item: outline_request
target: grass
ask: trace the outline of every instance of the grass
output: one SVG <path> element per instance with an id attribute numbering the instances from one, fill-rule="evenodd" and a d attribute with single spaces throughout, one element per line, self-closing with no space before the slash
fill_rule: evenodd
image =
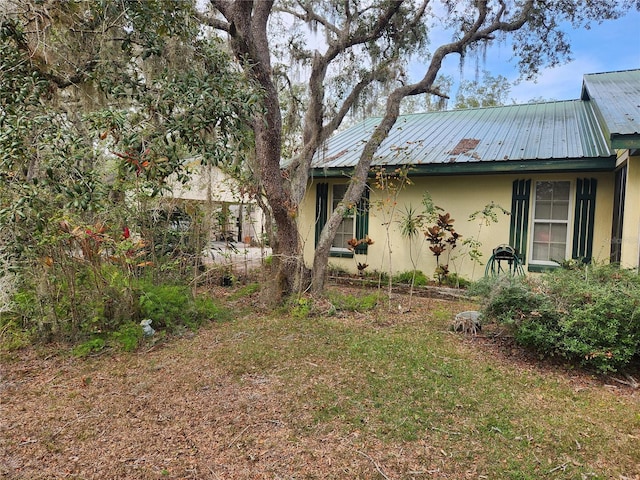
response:
<path id="1" fill-rule="evenodd" d="M 386 315 L 383 311 L 372 312 L 363 323 L 346 322 L 339 318 L 293 318 L 281 316 L 234 324 L 247 336 L 231 351 L 220 350 L 219 361 L 233 357 L 233 370 L 240 376 L 249 372 L 276 373 L 287 387 L 282 396 L 291 411 L 310 410 L 315 428 L 337 430 L 346 436 L 356 431 L 386 443 L 411 443 L 427 439 L 436 452 L 441 452 L 446 471 L 459 472 L 471 466 L 487 478 L 537 479 L 542 478 L 612 478 L 640 470 L 640 450 L 637 445 L 640 420 L 636 400 L 617 397 L 602 386 L 594 389 L 577 387 L 562 373 L 538 371 L 535 367 L 521 369 L 488 355 L 447 329 L 456 306 L 441 304 L 427 317 L 383 327 Z"/>
<path id="2" fill-rule="evenodd" d="M 92 398 L 90 423 L 74 435 L 80 439 L 122 418 L 122 428 L 129 428 L 118 405 L 100 404 L 100 394 L 108 395 L 108 403 L 139 401 L 155 412 L 147 425 L 139 410 L 133 435 L 143 435 L 147 442 L 159 435 L 145 429 L 159 428 L 158 419 L 170 414 L 173 423 L 163 426 L 179 432 L 207 458 L 210 472 L 223 466 L 229 470 L 219 478 L 248 478 L 231 474 L 231 465 L 246 465 L 254 478 L 336 478 L 388 479 L 455 478 L 530 479 L 635 478 L 640 472 L 640 412 L 637 395 L 606 387 L 594 377 L 558 368 L 543 368 L 511 359 L 494 347 L 484 345 L 484 340 L 450 332 L 452 315 L 472 306 L 418 298 L 410 314 L 387 313 L 386 302 L 376 308 L 341 310 L 331 315 L 288 315 L 281 311 L 211 324 L 193 339 L 179 339 L 152 353 L 119 353 L 112 366 L 109 358 L 78 360 L 79 374 L 67 364 L 51 387 L 74 386 L 85 377 L 75 401 Z M 38 389 L 38 406 L 49 415 L 73 410 L 53 393 L 46 394 L 49 383 L 31 381 Z M 172 464 L 164 455 L 161 476 L 180 479 L 177 455 Z M 208 453 L 213 432 L 221 450 Z M 171 402 L 190 404 L 184 424 L 180 424 L 184 409 Z M 202 461 L 191 447 L 191 469 Z M 38 434 L 28 431 L 20 435 L 33 440 L 36 449 Z M 15 392 L 11 399 L 22 413 L 21 397 Z M 154 446 L 145 447 L 146 462 L 151 463 Z M 74 417 L 64 425 L 66 430 L 79 421 Z M 131 391 L 116 393 L 120 385 L 128 385 Z M 138 478 L 156 478 L 138 471 Z M 101 437 L 99 449 L 109 440 Z M 128 437 L 121 430 L 116 438 Z M 271 460 L 259 463 L 261 456 Z"/>

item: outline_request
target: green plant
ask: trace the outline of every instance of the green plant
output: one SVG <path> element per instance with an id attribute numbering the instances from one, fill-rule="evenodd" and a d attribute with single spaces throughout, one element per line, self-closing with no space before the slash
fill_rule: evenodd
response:
<path id="1" fill-rule="evenodd" d="M 358 296 L 341 294 L 337 292 L 331 292 L 329 295 L 329 300 L 338 311 L 366 311 L 374 309 L 380 302 L 380 296 L 375 292 Z"/>
<path id="2" fill-rule="evenodd" d="M 9 352 L 20 349 L 27 346 L 32 342 L 33 336 L 32 331 L 23 329 L 18 320 L 7 315 L 3 314 L 0 318 L 0 352 Z"/>
<path id="3" fill-rule="evenodd" d="M 290 309 L 290 313 L 294 318 L 301 319 L 307 318 L 311 314 L 313 306 L 313 300 L 307 297 L 298 297 L 293 303 Z"/>
<path id="4" fill-rule="evenodd" d="M 601 372 L 615 371 L 628 365 L 640 351 L 640 284 L 637 273 L 606 266 L 590 266 L 584 270 L 562 269 L 546 274 L 540 279 L 509 278 L 497 283 L 485 307 L 486 314 L 514 326 L 516 340 L 521 344 L 533 348 L 546 356 L 560 356 L 580 365 L 593 368 Z"/>
<path id="5" fill-rule="evenodd" d="M 412 270 L 410 271 L 402 272 L 394 276 L 394 282 L 398 283 L 407 284 L 414 286 L 425 286 L 430 282 L 426 276 L 422 271 L 418 270 Z"/>
<path id="6" fill-rule="evenodd" d="M 488 226 L 499 221 L 498 212 L 508 216 L 511 213 L 491 200 L 490 204 L 485 205 L 483 209 L 476 211 L 469 215 L 468 219 L 470 222 L 474 221 L 478 221 L 478 228 L 475 237 L 467 237 L 462 242 L 462 248 L 452 261 L 456 269 L 459 270 L 462 263 L 456 261 L 468 257 L 473 262 L 472 277 L 474 276 L 476 265 L 482 264 L 481 260 L 482 254 L 481 248 L 482 244 L 479 239 L 484 226 Z"/>
<path id="7" fill-rule="evenodd" d="M 463 277 L 459 276 L 456 272 L 451 272 L 445 275 L 441 284 L 448 287 L 457 288 L 465 288 L 469 286 L 471 282 Z"/>
<path id="8" fill-rule="evenodd" d="M 146 283 L 142 285 L 139 302 L 141 317 L 151 319 L 153 323 L 154 328 L 165 328 L 170 330 L 180 325 L 190 325 L 195 319 L 193 308 L 193 303 L 190 290 L 185 286 L 179 285 L 154 285 Z"/>
<path id="9" fill-rule="evenodd" d="M 91 339 L 77 345 L 72 349 L 72 355 L 80 357 L 85 357 L 93 353 L 96 353 L 101 351 L 105 348 L 107 344 L 104 338 L 96 337 Z"/>
<path id="10" fill-rule="evenodd" d="M 385 237 L 386 257 L 388 262 L 387 269 L 388 273 L 387 278 L 388 294 L 388 298 L 391 299 L 392 279 L 391 271 L 393 271 L 390 233 L 392 225 L 396 222 L 395 217 L 398 205 L 398 196 L 405 187 L 413 183 L 409 177 L 409 173 L 412 167 L 407 164 L 392 170 L 384 166 L 380 166 L 373 169 L 375 175 L 373 185 L 380 193 L 379 199 L 374 203 L 380 212 L 382 224 L 385 228 Z M 398 164 L 405 163 L 408 155 L 406 147 L 400 147 L 395 149 L 394 156 L 405 159 Z M 391 308 L 390 301 L 387 308 Z M 383 277 L 379 277 L 380 282 Z"/>
<path id="11" fill-rule="evenodd" d="M 244 297 L 248 297 L 254 294 L 259 291 L 261 287 L 259 283 L 249 283 L 249 284 L 242 286 L 229 297 L 234 300 L 239 299 Z"/>
<path id="12" fill-rule="evenodd" d="M 122 325 L 118 330 L 110 334 L 110 338 L 114 340 L 116 344 L 118 344 L 123 351 L 130 352 L 136 350 L 143 338 L 143 331 L 141 326 L 136 323 L 130 323 Z"/>

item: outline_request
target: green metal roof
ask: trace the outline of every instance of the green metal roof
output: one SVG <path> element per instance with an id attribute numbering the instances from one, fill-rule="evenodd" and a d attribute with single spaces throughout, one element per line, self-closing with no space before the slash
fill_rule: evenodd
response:
<path id="1" fill-rule="evenodd" d="M 581 99 L 591 101 L 597 115 L 611 142 L 612 147 L 623 149 L 640 148 L 640 70 L 623 71 L 591 74 L 584 75 Z"/>
<path id="2" fill-rule="evenodd" d="M 508 172 L 525 170 L 538 171 L 611 170 L 614 165 L 615 156 L 600 128 L 591 102 L 580 100 L 565 101 L 424 113 L 400 116 L 374 158 L 373 165 L 412 165 L 418 173 L 431 174 Z M 317 154 L 313 163 L 315 174 L 321 175 L 353 167 L 358 161 L 364 146 L 381 118 L 370 118 L 333 136 Z"/>

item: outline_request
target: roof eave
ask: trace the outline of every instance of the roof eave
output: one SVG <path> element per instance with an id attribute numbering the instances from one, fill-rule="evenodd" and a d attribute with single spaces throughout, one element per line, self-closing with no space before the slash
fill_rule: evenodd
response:
<path id="1" fill-rule="evenodd" d="M 615 170 L 616 157 L 613 155 L 609 157 L 603 157 L 568 159 L 530 160 L 520 161 L 472 162 L 458 163 L 412 165 L 409 171 L 410 176 L 474 175 L 541 173 L 595 172 L 606 172 Z M 329 178 L 346 178 L 352 175 L 354 167 L 342 167 L 328 169 L 316 168 L 312 170 L 312 177 Z M 397 165 L 386 165 L 385 168 L 395 168 Z M 370 176 L 375 175 L 372 170 Z"/>
<path id="2" fill-rule="evenodd" d="M 640 149 L 640 134 L 625 135 L 621 134 L 611 134 L 610 139 L 611 147 L 614 149 Z"/>

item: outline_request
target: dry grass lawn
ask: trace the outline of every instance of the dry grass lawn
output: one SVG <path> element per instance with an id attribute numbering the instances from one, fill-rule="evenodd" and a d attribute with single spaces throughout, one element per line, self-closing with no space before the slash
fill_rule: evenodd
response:
<path id="1" fill-rule="evenodd" d="M 145 347 L 134 353 L 108 352 L 97 357 L 77 358 L 53 348 L 30 348 L 2 358 L 0 385 L 0 477 L 8 480 L 65 479 L 534 479 L 640 479 L 640 393 L 609 378 L 604 379 L 558 365 L 542 363 L 486 333 L 473 337 L 449 331 L 452 316 L 470 305 L 414 297 L 412 311 L 401 314 L 381 306 L 371 311 L 295 316 L 282 312 L 250 313 L 231 321 L 213 323 L 196 333 Z M 230 307 L 243 311 L 252 300 L 243 297 Z"/>

